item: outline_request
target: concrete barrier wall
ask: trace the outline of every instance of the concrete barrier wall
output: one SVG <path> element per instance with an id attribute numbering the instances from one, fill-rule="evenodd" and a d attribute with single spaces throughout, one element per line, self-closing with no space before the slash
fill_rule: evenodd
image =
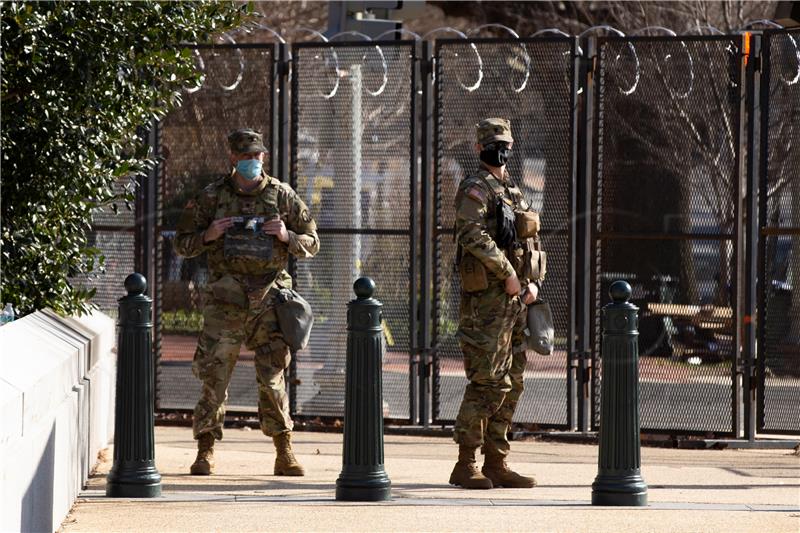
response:
<path id="1" fill-rule="evenodd" d="M 34 313 L 0 328 L 0 447 L 0 531 L 53 532 L 59 527 L 86 482 L 100 450 L 106 447 L 113 437 L 116 360 L 116 336 L 114 320 L 100 312 L 78 318 L 62 318 L 48 310 Z"/>

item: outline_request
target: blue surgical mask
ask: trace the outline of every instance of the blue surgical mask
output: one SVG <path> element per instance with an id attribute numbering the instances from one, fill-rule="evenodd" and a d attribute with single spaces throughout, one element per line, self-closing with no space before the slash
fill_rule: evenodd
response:
<path id="1" fill-rule="evenodd" d="M 238 173 L 248 180 L 253 180 L 260 176 L 262 169 L 262 162 L 257 159 L 245 159 L 243 160 L 239 160 L 236 164 L 236 169 Z"/>

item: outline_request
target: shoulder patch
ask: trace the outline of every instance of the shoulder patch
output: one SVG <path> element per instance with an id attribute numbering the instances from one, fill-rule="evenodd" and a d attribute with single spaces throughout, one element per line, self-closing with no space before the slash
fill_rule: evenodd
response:
<path id="1" fill-rule="evenodd" d="M 466 190 L 465 194 L 469 197 L 483 204 L 487 203 L 486 193 L 476 186 L 473 186 Z"/>
<path id="2" fill-rule="evenodd" d="M 208 184 L 203 190 L 203 192 L 209 195 L 215 195 L 220 188 L 224 186 L 227 181 L 226 177 L 222 177 Z"/>
<path id="3" fill-rule="evenodd" d="M 196 205 L 196 203 L 194 199 L 191 199 L 186 203 L 185 208 L 186 209 L 193 209 Z"/>

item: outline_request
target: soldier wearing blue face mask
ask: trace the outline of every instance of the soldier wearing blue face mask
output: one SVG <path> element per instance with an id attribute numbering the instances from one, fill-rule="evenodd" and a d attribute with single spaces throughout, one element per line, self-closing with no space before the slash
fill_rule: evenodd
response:
<path id="1" fill-rule="evenodd" d="M 262 431 L 274 440 L 277 453 L 274 468 L 274 475 L 304 475 L 304 471 L 293 455 L 291 445 L 292 422 L 284 382 L 284 370 L 288 367 L 291 356 L 284 334 L 280 329 L 275 308 L 279 289 L 291 289 L 292 281 L 286 269 L 290 255 L 300 258 L 312 258 L 319 249 L 319 240 L 314 222 L 307 207 L 290 186 L 264 173 L 262 167 L 266 151 L 260 133 L 250 129 L 240 129 L 229 134 L 231 173 L 210 184 L 194 199 L 187 204 L 177 226 L 175 245 L 178 253 L 188 258 L 206 253 L 210 274 L 204 297 L 203 328 L 193 360 L 192 371 L 203 383 L 202 395 L 194 411 L 193 433 L 198 442 L 198 455 L 190 471 L 196 475 L 210 475 L 214 468 L 213 454 L 214 442 L 222 438 L 227 389 L 242 343 L 255 352 L 255 367 L 259 390 L 259 418 Z"/>

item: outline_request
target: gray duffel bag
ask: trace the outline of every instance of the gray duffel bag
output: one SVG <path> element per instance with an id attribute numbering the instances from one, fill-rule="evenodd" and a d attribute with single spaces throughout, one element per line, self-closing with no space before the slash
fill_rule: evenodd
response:
<path id="1" fill-rule="evenodd" d="M 308 343 L 313 323 L 313 313 L 310 305 L 296 290 L 281 288 L 276 296 L 276 312 L 279 326 L 285 342 L 292 351 L 302 350 Z"/>
<path id="2" fill-rule="evenodd" d="M 554 338 L 554 327 L 552 313 L 551 309 L 548 303 L 543 300 L 538 300 L 527 306 L 527 327 L 525 332 L 527 337 L 527 342 L 528 348 L 541 355 L 551 355 L 553 350 Z"/>

